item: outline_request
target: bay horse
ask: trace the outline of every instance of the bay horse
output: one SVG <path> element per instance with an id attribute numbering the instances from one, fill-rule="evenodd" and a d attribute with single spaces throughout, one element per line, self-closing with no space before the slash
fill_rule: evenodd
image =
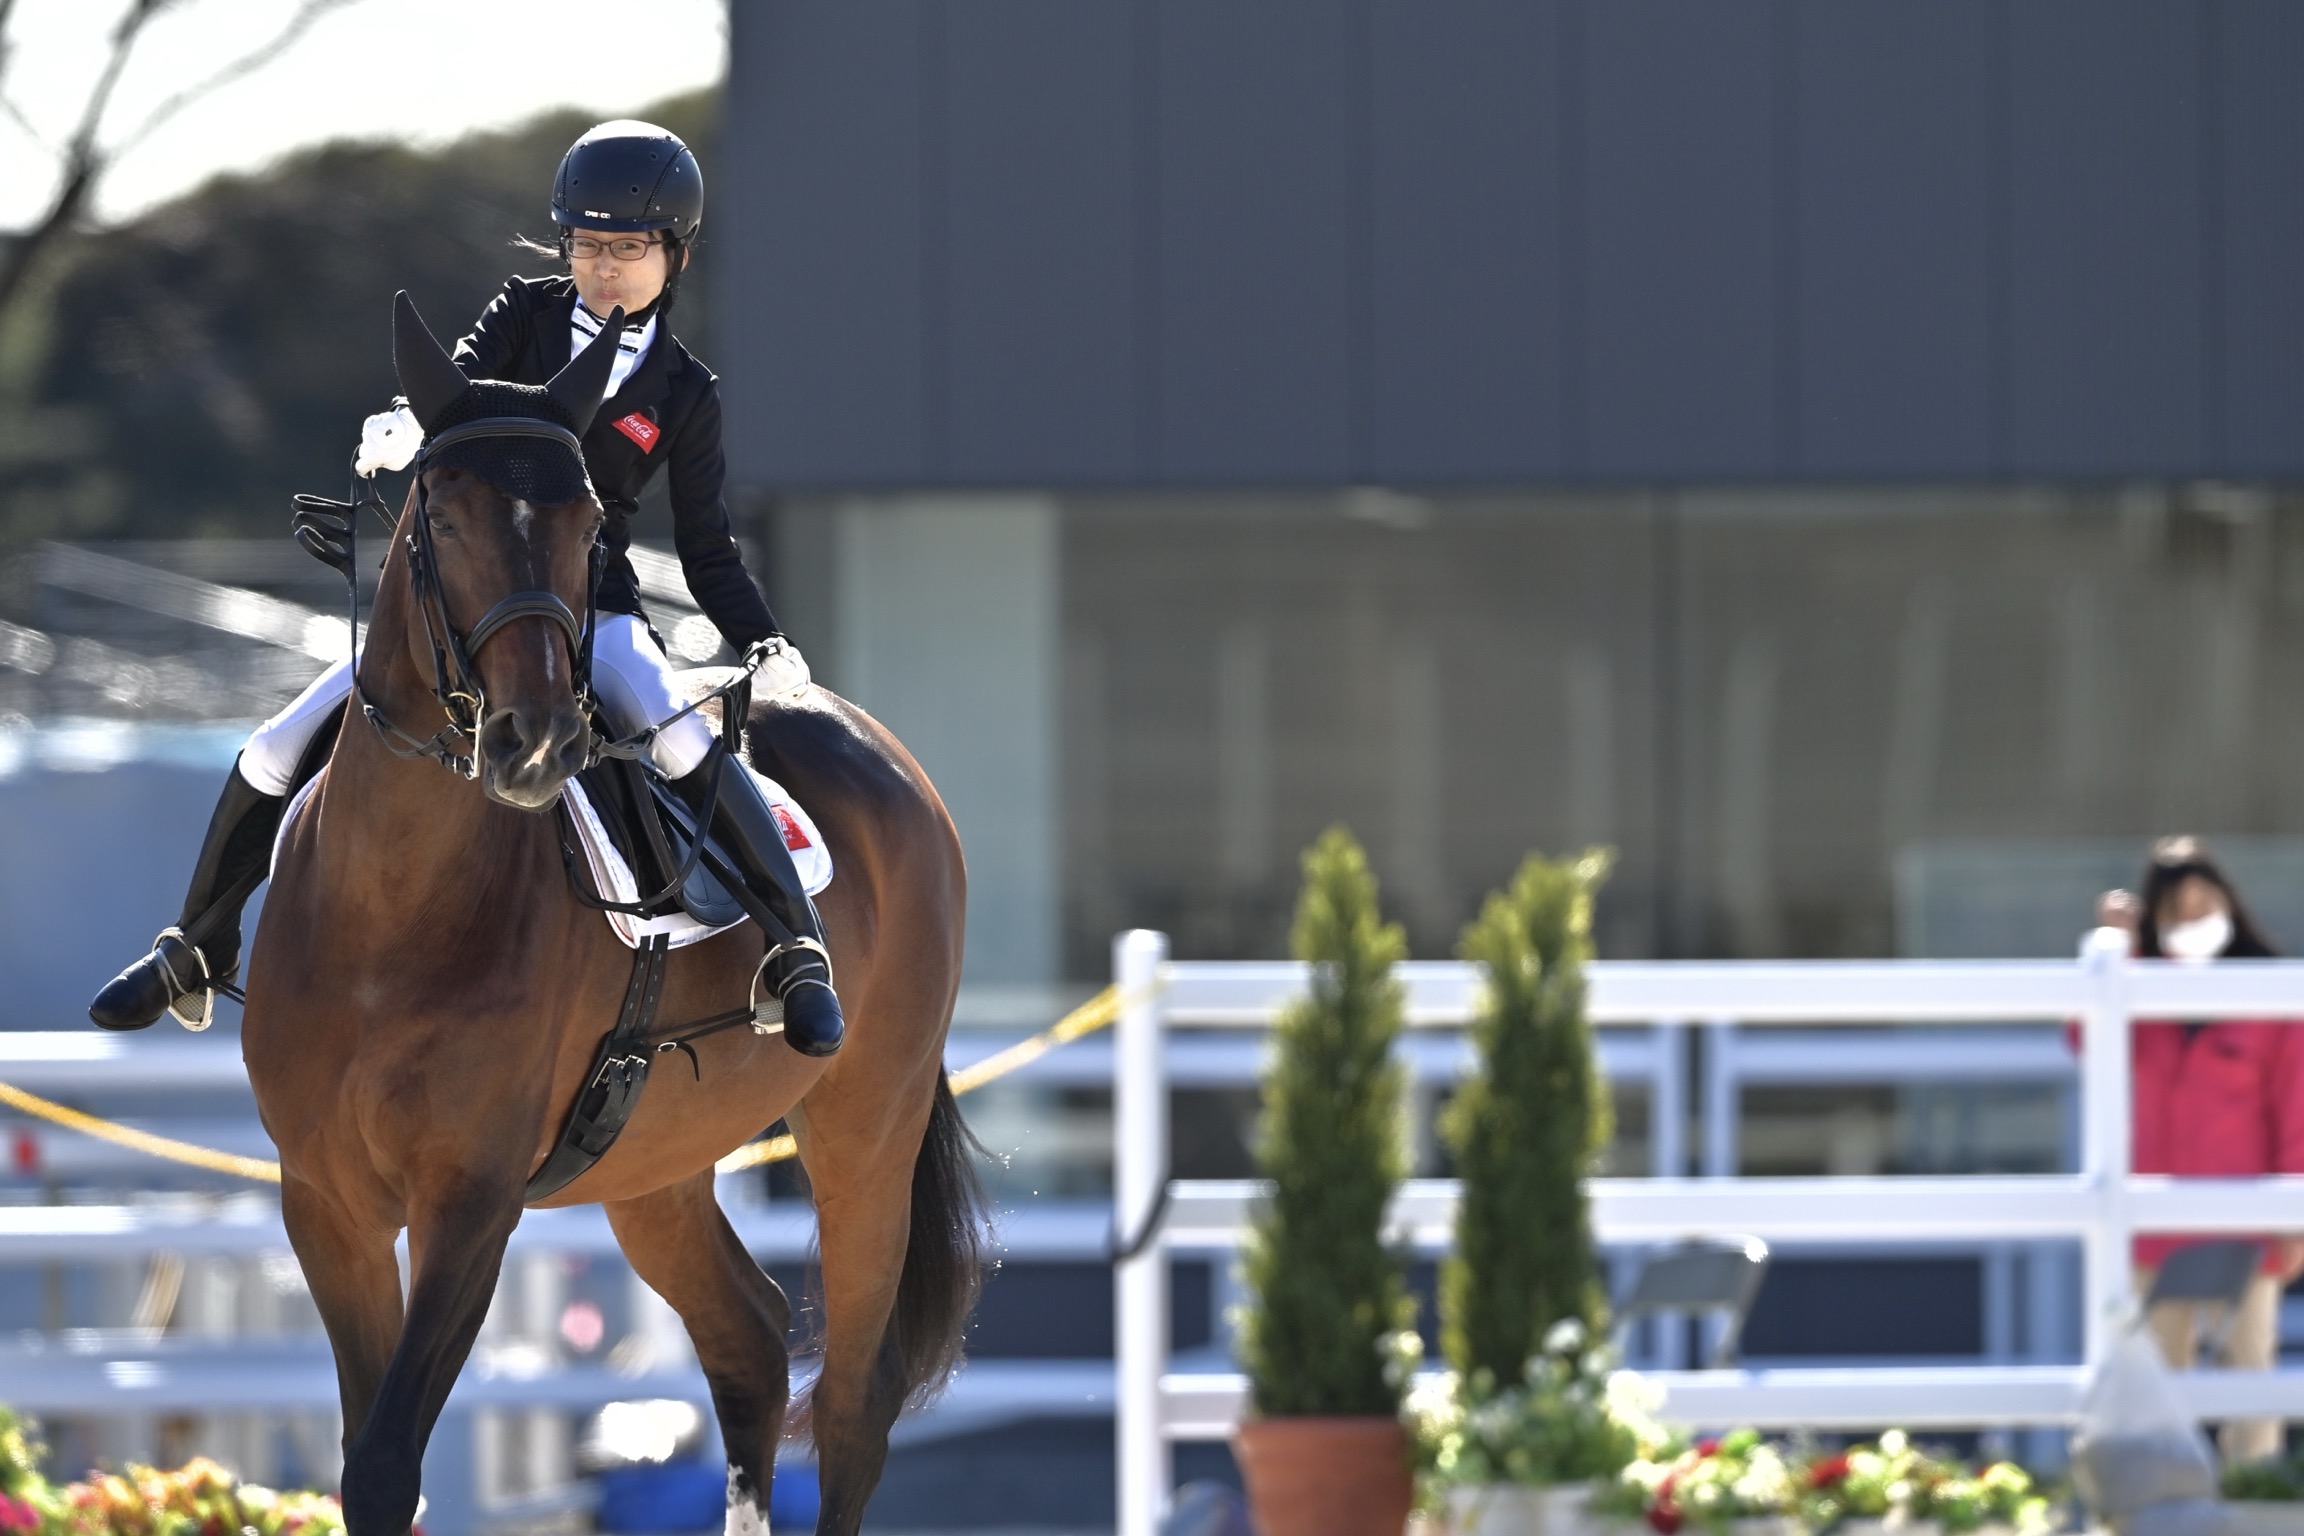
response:
<path id="1" fill-rule="evenodd" d="M 473 472 L 419 463 L 379 582 L 352 705 L 324 766 L 285 830 L 247 971 L 243 1050 L 263 1121 L 279 1150 L 284 1223 L 334 1347 L 344 1422 L 343 1510 L 351 1536 L 401 1536 L 412 1528 L 424 1447 L 488 1309 L 527 1181 L 554 1145 L 625 994 L 634 956 L 570 889 L 553 808 L 586 733 L 571 622 L 492 624 L 473 646 L 468 778 L 392 748 L 384 728 L 441 721 L 433 621 L 462 638 L 507 606 L 519 617 L 589 612 L 590 552 L 603 518 L 596 498 L 531 507 Z M 790 1122 L 819 1216 L 821 1368 L 805 1406 L 823 1490 L 818 1532 L 853 1536 L 883 1469 L 893 1421 L 948 1376 L 978 1286 L 982 1193 L 941 1059 L 960 971 L 966 879 L 956 830 L 929 779 L 895 736 L 854 705 L 817 686 L 751 710 L 751 759 L 813 813 L 838 872 L 819 902 L 851 1031 L 839 1055 L 816 1060 L 747 1027 L 695 1040 L 695 1069 L 655 1071 L 621 1137 L 598 1163 L 541 1205 L 600 1203 L 630 1264 L 682 1317 L 708 1382 L 729 1458 L 729 1533 L 763 1531 L 776 1450 L 790 1409 L 789 1301 L 739 1241 L 714 1196 L 714 1162 L 780 1119 Z M 745 1005 L 765 943 L 749 922 L 670 955 L 659 1014 L 666 1027 Z M 598 342 L 548 387 L 583 431 L 607 381 Z M 446 359 L 402 295 L 396 359 L 403 380 Z M 405 1228 L 410 1258 L 405 1294 L 394 1242 Z"/>

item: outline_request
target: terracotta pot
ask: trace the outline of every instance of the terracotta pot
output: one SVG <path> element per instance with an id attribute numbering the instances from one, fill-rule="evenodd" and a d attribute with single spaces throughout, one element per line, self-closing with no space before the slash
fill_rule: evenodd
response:
<path id="1" fill-rule="evenodd" d="M 1233 1445 L 1246 1485 L 1257 1536 L 1402 1536 L 1412 1504 L 1412 1486 L 1406 1430 L 1396 1419 L 1375 1417 L 1285 1417 L 1245 1421 L 1235 1433 Z"/>

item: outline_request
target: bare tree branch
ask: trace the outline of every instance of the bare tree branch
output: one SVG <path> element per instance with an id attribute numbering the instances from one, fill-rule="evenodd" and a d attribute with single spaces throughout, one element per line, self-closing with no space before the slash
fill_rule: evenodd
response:
<path id="1" fill-rule="evenodd" d="M 0 0 L 0 78 L 4 78 L 6 66 L 11 54 L 11 48 L 7 34 L 7 25 L 16 0 Z"/>
<path id="2" fill-rule="evenodd" d="M 65 146 L 61 178 L 47 210 L 0 255 L 0 312 L 7 309 L 42 254 L 83 213 L 103 164 L 96 137 L 110 99 L 144 25 L 171 0 L 135 0 L 114 28 L 107 63 L 84 105 L 81 117 Z"/>
<path id="3" fill-rule="evenodd" d="M 60 152 L 4 90 L 0 90 L 0 111 L 16 124 L 36 145 L 53 157 Z M 15 46 L 8 35 L 8 26 L 16 0 L 0 0 L 0 86 L 4 86 Z"/>
<path id="4" fill-rule="evenodd" d="M 200 99 L 266 66 L 301 39 L 319 19 L 356 0 L 303 0 L 289 22 L 271 41 L 247 54 L 202 81 L 168 98 L 128 135 L 106 152 L 109 159 L 117 159 L 141 144 L 170 119 Z"/>
<path id="5" fill-rule="evenodd" d="M 114 29 L 110 55 L 66 147 L 66 182 L 91 181 L 102 160 L 97 146 L 99 130 L 111 98 L 143 27 L 173 0 L 136 0 Z"/>
<path id="6" fill-rule="evenodd" d="M 355 0 L 302 0 L 289 22 L 270 41 L 161 103 L 132 131 L 110 147 L 101 143 L 101 129 L 115 89 L 146 24 L 180 0 L 134 0 L 113 29 L 108 60 L 60 154 L 62 174 L 47 209 L 35 223 L 0 250 L 0 311 L 5 313 L 45 250 L 83 217 L 102 174 L 123 154 L 143 142 L 163 124 L 199 99 L 263 67 L 296 43 L 324 15 Z M 15 0 L 0 0 L 1 29 Z M 12 106 L 0 101 L 11 115 L 23 120 Z"/>
<path id="7" fill-rule="evenodd" d="M 52 154 L 56 152 L 54 146 L 50 145 L 40 131 L 14 102 L 4 94 L 0 92 L 0 114 L 4 114 L 41 148 Z M 0 62 L 4 62 L 4 56 L 0 56 Z"/>

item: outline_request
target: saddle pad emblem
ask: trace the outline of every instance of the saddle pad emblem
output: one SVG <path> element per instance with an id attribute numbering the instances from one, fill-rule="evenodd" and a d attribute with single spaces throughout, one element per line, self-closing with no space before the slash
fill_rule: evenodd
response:
<path id="1" fill-rule="evenodd" d="M 634 412 L 614 421 L 612 425 L 640 448 L 643 453 L 649 452 L 661 435 L 663 429 L 642 413 Z"/>
<path id="2" fill-rule="evenodd" d="M 814 846 L 806 830 L 799 821 L 784 805 L 771 803 L 771 810 L 780 828 L 787 850 L 791 852 L 804 851 Z"/>

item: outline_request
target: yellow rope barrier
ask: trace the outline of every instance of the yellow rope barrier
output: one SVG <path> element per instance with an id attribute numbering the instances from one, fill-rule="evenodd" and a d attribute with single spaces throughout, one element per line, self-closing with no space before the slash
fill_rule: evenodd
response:
<path id="1" fill-rule="evenodd" d="M 1109 987 L 1043 1032 L 950 1075 L 952 1093 L 962 1096 L 1008 1075 L 1055 1049 L 1112 1024 L 1121 1010 L 1118 988 Z M 748 1144 L 718 1161 L 716 1171 L 725 1173 L 790 1159 L 798 1154 L 794 1137 L 785 1135 Z"/>
<path id="2" fill-rule="evenodd" d="M 151 1156 L 261 1182 L 280 1183 L 282 1170 L 276 1161 L 246 1157 L 159 1136 L 81 1112 L 0 1081 L 0 1102 L 31 1116 Z M 1046 1030 L 950 1076 L 954 1095 L 967 1094 L 1018 1070 L 1055 1049 L 1110 1025 L 1122 1009 L 1118 989 L 1109 987 Z M 790 1159 L 798 1153 L 793 1136 L 785 1135 L 750 1143 L 718 1161 L 716 1171 L 726 1173 Z"/>
<path id="3" fill-rule="evenodd" d="M 280 1165 L 274 1161 L 236 1155 L 148 1133 L 78 1111 L 5 1083 L 0 1083 L 0 1101 L 25 1113 L 102 1140 L 160 1158 L 262 1182 L 280 1183 Z"/>

